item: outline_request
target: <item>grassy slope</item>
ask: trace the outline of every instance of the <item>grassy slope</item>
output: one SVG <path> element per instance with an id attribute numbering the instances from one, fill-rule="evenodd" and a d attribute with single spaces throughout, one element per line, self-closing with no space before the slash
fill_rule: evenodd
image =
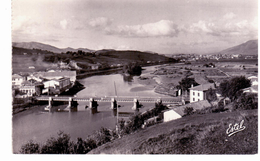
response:
<path id="1" fill-rule="evenodd" d="M 248 110 L 246 111 L 241 111 L 226 113 L 215 113 L 204 115 L 194 115 L 186 117 L 169 122 L 155 125 L 130 135 L 125 136 L 112 142 L 105 144 L 89 152 L 92 154 L 106 153 L 111 154 L 133 154 L 151 154 L 155 153 L 172 154 L 253 154 L 257 153 L 258 141 L 258 110 Z M 227 136 L 226 131 L 230 123 L 234 124 L 239 122 L 244 119 L 244 125 L 246 129 L 229 137 Z"/>

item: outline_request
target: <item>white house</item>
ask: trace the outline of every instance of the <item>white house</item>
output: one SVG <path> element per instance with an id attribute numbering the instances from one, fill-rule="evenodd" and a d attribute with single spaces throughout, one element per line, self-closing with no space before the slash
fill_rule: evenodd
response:
<path id="1" fill-rule="evenodd" d="M 211 88 L 214 89 L 215 89 L 215 85 L 212 83 L 208 83 L 210 84 L 204 84 L 193 87 L 193 86 L 189 89 L 190 91 L 190 103 L 198 101 L 205 100 L 206 98 L 206 91 Z"/>
<path id="2" fill-rule="evenodd" d="M 42 84 L 44 84 L 44 88 L 47 88 L 52 87 L 56 89 L 57 88 L 61 89 L 64 88 L 68 87 L 70 84 L 70 79 L 68 78 L 62 78 L 58 79 L 54 79 L 46 81 Z"/>
<path id="3" fill-rule="evenodd" d="M 250 85 L 252 86 L 258 85 L 258 77 L 256 76 L 251 76 L 247 78 L 251 81 L 252 84 Z"/>
<path id="4" fill-rule="evenodd" d="M 28 81 L 24 81 L 20 87 L 19 90 L 20 91 L 24 93 L 28 96 L 38 95 L 38 97 L 41 93 L 41 90 L 43 86 L 43 84 L 38 82 L 32 83 Z"/>
<path id="5" fill-rule="evenodd" d="M 31 74 L 31 76 L 30 74 L 27 78 L 28 81 L 33 80 L 37 81 L 38 82 L 42 82 L 43 80 L 43 78 L 37 77 Z"/>
<path id="6" fill-rule="evenodd" d="M 50 92 L 48 91 L 51 89 L 52 89 L 52 93 L 59 94 L 64 91 L 70 88 L 71 82 L 70 84 L 70 79 L 68 78 L 62 78 L 58 79 L 54 79 L 43 82 L 44 86 L 44 88 L 42 93 Z"/>
<path id="7" fill-rule="evenodd" d="M 251 87 L 250 87 L 243 89 L 242 88 L 243 93 L 258 93 L 258 77 L 256 76 L 251 76 L 247 78 L 251 81 Z"/>
<path id="8" fill-rule="evenodd" d="M 65 77 L 69 78 L 72 83 L 74 83 L 76 80 L 76 71 L 55 71 L 51 72 L 38 72 L 34 74 L 34 76 L 40 78 L 40 77 L 43 78 L 51 80 L 52 79 L 59 79 Z"/>
<path id="9" fill-rule="evenodd" d="M 166 122 L 177 119 L 182 117 L 182 115 L 178 113 L 173 109 L 170 109 L 163 112 L 164 123 L 165 122 Z"/>
<path id="10" fill-rule="evenodd" d="M 20 86 L 22 83 L 22 82 L 26 80 L 26 78 L 17 74 L 13 74 L 12 77 L 12 85 L 16 86 Z"/>

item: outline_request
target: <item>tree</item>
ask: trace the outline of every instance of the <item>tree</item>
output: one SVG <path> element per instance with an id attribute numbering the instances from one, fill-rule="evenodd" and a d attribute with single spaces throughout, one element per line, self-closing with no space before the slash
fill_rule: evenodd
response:
<path id="1" fill-rule="evenodd" d="M 127 73 L 131 75 L 139 75 L 137 76 L 141 75 L 142 69 L 142 68 L 139 64 L 135 63 L 129 63 L 128 65 L 124 65 L 123 69 L 124 73 Z"/>
<path id="2" fill-rule="evenodd" d="M 210 87 L 206 92 L 206 98 L 210 103 L 216 100 L 217 100 L 216 90 L 215 90 Z"/>
<path id="3" fill-rule="evenodd" d="M 63 131 L 59 131 L 58 134 L 58 138 L 50 137 L 52 138 L 48 139 L 45 145 L 43 145 L 41 152 L 41 153 L 46 154 L 70 154 L 73 147 L 73 143 L 70 141 L 70 137 L 69 135 L 64 133 Z"/>
<path id="4" fill-rule="evenodd" d="M 257 98 L 256 94 L 249 94 L 243 93 L 234 103 L 234 108 L 237 109 L 247 110 L 252 109 L 257 109 L 258 107 L 258 102 L 256 98 Z"/>
<path id="5" fill-rule="evenodd" d="M 229 80 L 226 80 L 220 83 L 219 89 L 222 95 L 222 96 L 230 98 L 232 102 L 233 101 L 236 100 L 241 94 L 241 89 L 243 89 L 251 86 L 251 83 L 249 79 L 245 78 L 245 76 L 237 76 L 239 77 L 235 77 Z"/>
<path id="6" fill-rule="evenodd" d="M 231 83 L 227 80 L 225 80 L 221 82 L 219 86 L 219 90 L 222 95 L 222 96 L 227 97 L 229 97 L 229 90 L 230 84 L 228 83 Z"/>
<path id="7" fill-rule="evenodd" d="M 95 137 L 97 145 L 99 146 L 108 142 L 111 141 L 111 136 L 110 132 L 107 128 L 101 127 L 101 129 L 97 131 L 96 132 Z"/>
<path id="8" fill-rule="evenodd" d="M 25 154 L 36 154 L 40 153 L 40 148 L 39 144 L 34 142 L 35 141 L 30 140 L 30 141 L 21 147 L 20 153 Z"/>
<path id="9" fill-rule="evenodd" d="M 75 145 L 74 146 L 74 153 L 77 154 L 85 154 L 92 150 L 93 149 L 97 147 L 95 140 L 94 140 L 90 138 L 89 137 L 86 141 L 81 138 L 77 138 L 77 141 Z"/>
<path id="10" fill-rule="evenodd" d="M 180 81 L 178 86 L 176 87 L 179 89 L 181 89 L 185 91 L 186 90 L 187 91 L 191 86 L 192 85 L 196 86 L 199 85 L 195 80 L 194 78 L 186 78 L 188 77 L 184 78 Z"/>

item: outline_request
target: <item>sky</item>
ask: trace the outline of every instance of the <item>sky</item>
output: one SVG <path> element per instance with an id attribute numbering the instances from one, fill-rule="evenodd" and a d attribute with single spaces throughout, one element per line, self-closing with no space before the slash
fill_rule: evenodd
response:
<path id="1" fill-rule="evenodd" d="M 200 53 L 202 54 L 219 51 L 245 42 L 254 39 L 258 39 L 258 0 L 141 0 L 42 0 L 12 0 L 12 42 L 29 42 L 33 41 L 47 44 L 62 48 L 71 47 L 76 48 L 85 47 L 93 50 L 106 49 L 129 50 L 152 51 L 161 54 L 188 53 Z"/>

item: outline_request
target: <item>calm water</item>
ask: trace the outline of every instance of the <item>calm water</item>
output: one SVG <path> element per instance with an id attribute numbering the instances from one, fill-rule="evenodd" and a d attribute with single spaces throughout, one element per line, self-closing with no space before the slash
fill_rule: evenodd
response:
<path id="1" fill-rule="evenodd" d="M 49 113 L 44 111 L 44 106 L 40 106 L 15 115 L 13 118 L 13 148 L 14 152 L 18 152 L 21 146 L 30 140 L 34 140 L 38 142 L 45 142 L 51 136 L 56 137 L 59 130 L 63 131 L 71 136 L 72 140 L 76 140 L 78 136 L 79 137 L 85 138 L 86 136 L 91 134 L 95 131 L 100 129 L 102 126 L 107 128 L 114 129 L 116 121 L 116 117 L 114 116 L 110 107 L 110 103 L 99 103 L 98 111 L 100 112 L 93 115 L 89 109 L 85 109 L 85 106 L 88 105 L 88 102 L 79 102 L 78 108 L 77 112 L 53 112 Z M 152 89 L 148 89 L 144 86 L 137 83 L 137 77 L 127 78 L 119 74 L 110 74 L 112 75 L 94 76 L 80 80 L 79 80 L 86 88 L 78 93 L 77 92 L 77 97 L 95 96 L 115 96 L 114 82 L 115 82 L 118 96 L 159 96 L 163 97 L 163 95 L 158 94 L 154 93 Z M 134 103 L 122 103 L 120 110 L 123 111 L 133 112 L 131 109 Z M 142 76 L 144 76 L 150 72 L 155 68 L 153 67 L 147 67 L 143 72 Z M 152 107 L 153 103 L 142 104 L 144 105 L 143 111 Z M 54 108 L 64 108 L 66 105 L 62 106 L 56 107 Z"/>

